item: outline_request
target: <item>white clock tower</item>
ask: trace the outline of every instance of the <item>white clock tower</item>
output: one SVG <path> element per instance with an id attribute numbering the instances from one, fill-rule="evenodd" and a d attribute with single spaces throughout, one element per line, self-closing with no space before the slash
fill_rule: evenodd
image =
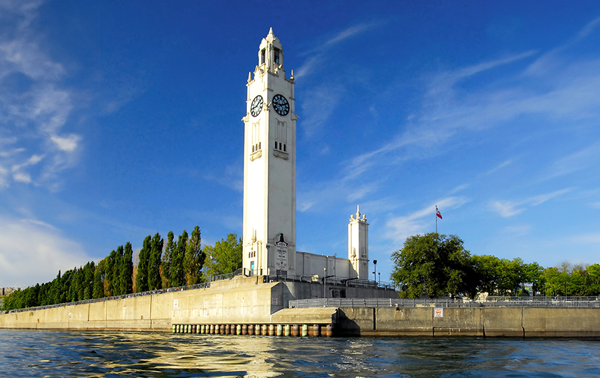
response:
<path id="1" fill-rule="evenodd" d="M 244 155 L 243 255 L 243 267 L 247 274 L 269 274 L 294 275 L 296 260 L 296 123 L 293 70 L 291 77 L 287 78 L 283 67 L 284 53 L 280 41 L 275 37 L 271 28 L 266 38 L 262 39 L 258 53 L 258 63 L 253 74 L 249 74 L 247 85 L 247 113 L 243 119 L 245 132 Z"/>

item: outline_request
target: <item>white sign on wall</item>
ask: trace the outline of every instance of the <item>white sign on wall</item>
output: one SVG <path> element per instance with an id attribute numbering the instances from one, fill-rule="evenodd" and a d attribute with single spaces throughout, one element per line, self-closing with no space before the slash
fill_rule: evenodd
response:
<path id="1" fill-rule="evenodd" d="M 277 245 L 279 246 L 276 246 L 275 266 L 277 270 L 287 270 L 288 264 L 288 256 L 287 245 L 281 246 Z"/>
<path id="2" fill-rule="evenodd" d="M 275 244 L 275 266 L 276 270 L 288 270 L 288 243 L 284 242 L 283 234 L 279 234 L 279 240 Z"/>
<path id="3" fill-rule="evenodd" d="M 178 309 L 178 299 L 174 299 L 173 302 L 173 309 L 176 310 Z"/>
<path id="4" fill-rule="evenodd" d="M 434 313 L 434 317 L 439 318 L 443 318 L 443 308 L 435 308 Z"/>

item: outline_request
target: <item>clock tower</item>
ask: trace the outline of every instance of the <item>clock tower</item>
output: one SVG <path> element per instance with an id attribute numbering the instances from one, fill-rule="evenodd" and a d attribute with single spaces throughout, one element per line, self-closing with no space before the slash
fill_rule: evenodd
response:
<path id="1" fill-rule="evenodd" d="M 258 64 L 253 73 L 249 74 L 247 85 L 247 114 L 241 119 L 244 123 L 244 191 L 243 214 L 243 267 L 246 274 L 267 274 L 294 275 L 296 260 L 296 123 L 293 70 L 289 79 L 284 68 L 284 52 L 281 44 L 271 28 L 267 36 L 261 40 L 258 53 Z"/>

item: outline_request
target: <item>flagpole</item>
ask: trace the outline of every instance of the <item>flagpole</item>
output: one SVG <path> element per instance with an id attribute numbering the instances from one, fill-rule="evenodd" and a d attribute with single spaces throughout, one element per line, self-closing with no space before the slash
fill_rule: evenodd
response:
<path id="1" fill-rule="evenodd" d="M 437 212 L 437 204 L 436 207 L 436 211 L 435 215 L 436 225 L 436 235 L 438 231 L 437 230 L 437 217 L 438 219 Z"/>

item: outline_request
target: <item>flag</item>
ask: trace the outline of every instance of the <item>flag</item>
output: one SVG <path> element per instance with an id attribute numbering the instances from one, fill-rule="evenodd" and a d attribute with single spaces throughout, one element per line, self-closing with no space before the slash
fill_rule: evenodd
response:
<path id="1" fill-rule="evenodd" d="M 437 207 L 436 205 L 436 216 L 440 218 L 441 220 L 442 218 L 442 216 L 440 212 Z"/>

